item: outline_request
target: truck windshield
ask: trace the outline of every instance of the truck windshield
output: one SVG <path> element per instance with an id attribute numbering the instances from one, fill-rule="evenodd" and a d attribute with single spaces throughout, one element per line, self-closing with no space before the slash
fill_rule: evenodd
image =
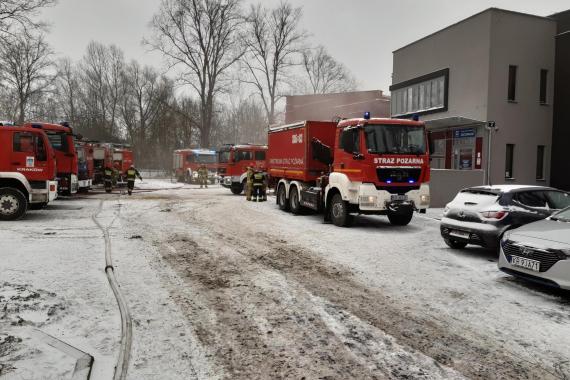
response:
<path id="1" fill-rule="evenodd" d="M 218 162 L 221 163 L 228 163 L 230 159 L 230 151 L 221 151 L 219 152 L 218 153 Z"/>
<path id="2" fill-rule="evenodd" d="M 416 126 L 392 124 L 384 125 L 366 125 L 364 128 L 367 148 L 369 153 L 384 154 L 410 154 L 417 155 L 426 153 L 424 128 L 420 126 Z"/>
<path id="3" fill-rule="evenodd" d="M 216 163 L 216 156 L 214 155 L 197 155 L 196 158 L 196 162 L 202 164 L 212 164 Z"/>
<path id="4" fill-rule="evenodd" d="M 53 148 L 53 149 L 64 152 L 68 152 L 69 148 L 68 149 L 68 144 L 67 133 L 63 132 L 47 131 L 45 131 Z"/>

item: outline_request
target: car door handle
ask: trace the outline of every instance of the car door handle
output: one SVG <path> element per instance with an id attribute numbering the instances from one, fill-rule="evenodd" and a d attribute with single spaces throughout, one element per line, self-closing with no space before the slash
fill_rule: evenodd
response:
<path id="1" fill-rule="evenodd" d="M 21 162 L 13 162 L 10 164 L 15 165 L 21 165 Z"/>

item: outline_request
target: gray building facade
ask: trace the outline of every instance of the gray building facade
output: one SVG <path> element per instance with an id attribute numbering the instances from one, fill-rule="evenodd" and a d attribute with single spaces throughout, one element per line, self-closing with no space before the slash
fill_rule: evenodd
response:
<path id="1" fill-rule="evenodd" d="M 391 116 L 405 118 L 417 115 L 426 122 L 430 137 L 430 147 L 432 151 L 432 169 L 456 170 L 457 188 L 473 184 L 466 179 L 462 184 L 462 178 L 480 178 L 463 172 L 478 170 L 483 172 L 482 179 L 488 175 L 491 183 L 531 184 L 548 185 L 550 181 L 550 158 L 552 150 L 554 79 L 557 24 L 554 19 L 491 8 L 423 38 L 393 52 L 393 75 Z M 489 122 L 494 122 L 498 130 L 489 133 Z"/>

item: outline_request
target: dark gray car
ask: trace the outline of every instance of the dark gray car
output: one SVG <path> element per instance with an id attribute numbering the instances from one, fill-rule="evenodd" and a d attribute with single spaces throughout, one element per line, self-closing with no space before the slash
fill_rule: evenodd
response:
<path id="1" fill-rule="evenodd" d="M 568 193 L 548 187 L 511 185 L 488 186 L 474 187 L 462 190 L 445 208 L 440 228 L 441 234 L 447 245 L 453 248 L 464 248 L 468 243 L 492 249 L 498 249 L 500 240 L 505 231 L 547 218 L 555 212 L 570 206 L 570 197 Z"/>

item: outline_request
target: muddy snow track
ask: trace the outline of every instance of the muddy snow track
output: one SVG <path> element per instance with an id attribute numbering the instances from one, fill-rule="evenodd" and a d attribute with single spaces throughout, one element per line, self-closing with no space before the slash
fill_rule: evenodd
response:
<path id="1" fill-rule="evenodd" d="M 192 296 L 179 289 L 170 289 L 174 299 L 185 307 L 188 318 L 195 321 L 197 335 L 203 345 L 214 349 L 213 355 L 233 378 L 393 378 L 448 378 L 464 376 L 475 379 L 548 379 L 565 378 L 563 374 L 528 361 L 507 350 L 498 342 L 491 341 L 473 331 L 453 331 L 444 320 L 419 313 L 396 303 L 380 289 L 372 289 L 359 282 L 349 269 L 325 260 L 318 254 L 304 247 L 298 247 L 276 236 L 258 233 L 236 220 L 227 220 L 218 224 L 211 222 L 198 207 L 192 211 L 178 214 L 184 223 L 203 231 L 198 235 L 172 232 L 160 238 L 163 257 L 192 290 Z M 399 344 L 413 354 L 399 351 L 396 361 L 383 360 L 380 351 L 389 351 Z M 213 207 L 212 202 L 202 207 Z"/>
<path id="2" fill-rule="evenodd" d="M 105 242 L 105 271 L 110 285 L 117 301 L 119 307 L 121 319 L 121 341 L 119 353 L 113 379 L 116 380 L 125 380 L 129 365 L 132 342 L 132 320 L 125 298 L 121 292 L 119 284 L 116 278 L 112 261 L 111 241 L 109 231 L 114 222 L 119 216 L 121 204 L 118 204 L 118 209 L 115 214 L 113 220 L 105 227 L 98 221 L 98 216 L 103 210 L 104 201 L 101 200 L 97 211 L 92 215 L 92 219 L 102 232 Z"/>

